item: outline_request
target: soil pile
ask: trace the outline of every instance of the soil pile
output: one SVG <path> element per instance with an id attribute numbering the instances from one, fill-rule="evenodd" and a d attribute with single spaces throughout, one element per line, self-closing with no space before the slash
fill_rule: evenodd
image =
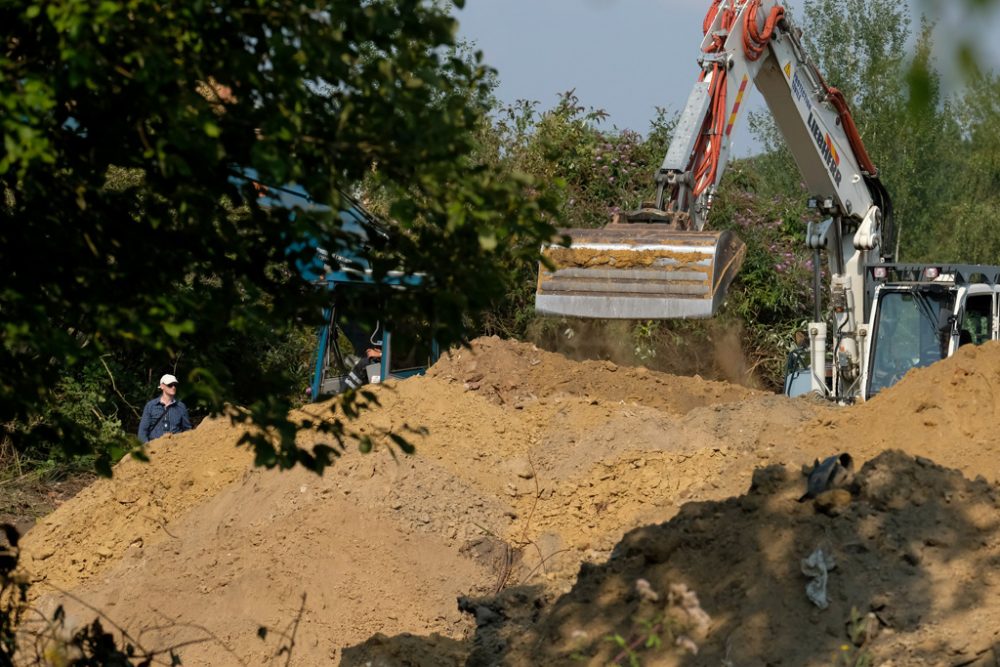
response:
<path id="1" fill-rule="evenodd" d="M 356 426 L 379 444 L 373 455 L 349 454 L 321 479 L 303 471 L 277 473 L 252 469 L 250 454 L 234 447 L 242 432 L 220 421 L 154 444 L 151 463 L 123 462 L 112 480 L 99 481 L 37 525 L 25 538 L 25 562 L 49 608 L 61 601 L 49 583 L 102 610 L 149 648 L 197 641 L 182 650 L 185 665 L 259 664 L 280 658 L 294 636 L 291 665 L 548 664 L 578 658 L 598 664 L 620 657 L 608 648 L 616 633 L 628 645 L 647 614 L 680 613 L 635 591 L 642 578 L 662 603 L 674 584 L 688 587 L 712 620 L 694 657 L 667 650 L 643 653 L 644 664 L 828 664 L 841 645 L 901 664 L 965 664 L 987 657 L 1000 627 L 995 576 L 984 572 L 1000 563 L 995 486 L 1000 470 L 991 418 L 1000 402 L 1000 344 L 962 349 L 955 358 L 915 372 L 865 406 L 838 409 L 808 400 L 791 401 L 736 386 L 596 362 L 574 362 L 528 345 L 490 338 L 449 354 L 424 377 L 375 387 L 383 407 L 365 414 Z M 847 450 L 861 467 L 853 492 L 825 513 L 795 501 L 804 489 L 801 465 Z M 800 561 L 822 546 L 838 565 L 829 575 L 830 607 L 821 611 L 807 600 Z M 384 434 L 409 430 L 417 455 L 402 457 Z M 844 630 L 849 619 L 877 634 L 856 647 Z M 71 600 L 66 606 L 81 622 L 93 614 Z M 331 403 L 307 407 L 309 416 L 331 416 Z M 691 602 L 675 588 L 674 606 Z M 304 433 L 303 446 L 319 440 Z"/>
<path id="2" fill-rule="evenodd" d="M 633 655 L 655 665 L 780 665 L 874 664 L 879 665 L 994 665 L 1000 646 L 1000 506 L 996 487 L 984 481 L 968 482 L 959 472 L 892 450 L 868 462 L 857 477 L 853 496 L 845 491 L 842 505 L 818 513 L 813 505 L 796 503 L 802 489 L 799 474 L 778 465 L 758 470 L 755 486 L 746 494 L 720 502 L 690 503 L 669 523 L 636 529 L 625 536 L 606 563 L 584 567 L 573 590 L 548 607 L 538 620 L 518 598 L 531 592 L 512 590 L 483 602 L 493 612 L 492 621 L 478 629 L 472 664 L 495 664 L 499 655 L 509 665 L 626 664 Z M 699 637 L 689 618 L 671 615 L 670 589 L 692 590 L 711 619 Z M 823 588 L 825 609 L 810 601 L 806 591 L 813 579 L 804 574 L 803 560 L 820 551 L 830 568 Z M 689 648 L 666 653 L 646 650 L 650 636 Z M 622 637 L 624 645 L 607 640 Z"/>
<path id="3" fill-rule="evenodd" d="M 803 439 L 836 437 L 839 441 L 860 444 L 866 457 L 885 449 L 900 449 L 930 458 L 961 470 L 969 477 L 983 475 L 994 482 L 998 479 L 997 436 L 996 426 L 1000 412 L 1000 342 L 991 342 L 980 346 L 965 346 L 952 358 L 929 367 L 913 370 L 891 390 L 880 394 L 860 407 L 824 416 L 802 434 Z"/>
<path id="4" fill-rule="evenodd" d="M 238 450 L 233 446 L 243 432 L 231 426 L 227 420 L 216 419 L 203 422 L 197 431 L 168 436 L 150 443 L 147 450 L 156 466 L 148 466 L 131 459 L 124 460 L 116 467 L 114 480 L 97 480 L 56 512 L 42 519 L 31 532 L 26 553 L 30 571 L 44 574 L 46 581 L 56 587 L 69 589 L 115 566 L 123 554 L 170 539 L 168 523 L 210 499 L 247 471 L 253 459 L 247 450 Z"/>
<path id="5" fill-rule="evenodd" d="M 450 352 L 429 371 L 428 376 L 462 384 L 465 389 L 478 392 L 492 402 L 517 408 L 538 400 L 565 395 L 592 398 L 600 401 L 635 403 L 674 414 L 683 414 L 696 407 L 742 400 L 757 394 L 743 387 L 721 382 L 705 381 L 697 377 L 682 377 L 653 372 L 641 367 L 621 367 L 610 361 L 569 362 L 564 356 L 543 351 L 533 345 L 502 340 L 494 337 L 477 340 L 471 349 L 460 349 Z"/>

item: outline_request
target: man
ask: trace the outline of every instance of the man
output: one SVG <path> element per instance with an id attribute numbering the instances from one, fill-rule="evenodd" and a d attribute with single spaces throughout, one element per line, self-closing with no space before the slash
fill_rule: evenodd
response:
<path id="1" fill-rule="evenodd" d="M 171 374 L 166 374 L 161 377 L 159 387 L 162 395 L 148 402 L 144 408 L 138 431 L 138 438 L 143 444 L 168 433 L 177 433 L 192 429 L 187 409 L 183 402 L 176 400 L 177 387 L 178 383 L 177 378 Z"/>
<path id="2" fill-rule="evenodd" d="M 373 346 L 366 349 L 364 358 L 360 359 L 355 365 L 349 373 L 346 379 L 346 383 L 350 389 L 356 389 L 365 384 L 371 381 L 368 372 L 368 367 L 373 364 L 380 364 L 382 357 L 381 340 L 375 342 L 373 333 L 372 342 Z"/>

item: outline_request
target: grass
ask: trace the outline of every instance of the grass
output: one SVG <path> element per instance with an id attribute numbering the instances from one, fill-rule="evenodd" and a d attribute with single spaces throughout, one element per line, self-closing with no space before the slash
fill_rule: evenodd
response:
<path id="1" fill-rule="evenodd" d="M 34 461 L 19 455 L 11 448 L 0 448 L 0 522 L 14 525 L 22 534 L 32 527 L 38 519 L 47 515 L 96 479 L 92 464 L 85 461 L 66 463 Z"/>

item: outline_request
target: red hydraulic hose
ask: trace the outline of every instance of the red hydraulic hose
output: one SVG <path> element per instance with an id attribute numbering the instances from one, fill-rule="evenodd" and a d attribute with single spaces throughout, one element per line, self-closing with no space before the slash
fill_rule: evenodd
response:
<path id="1" fill-rule="evenodd" d="M 692 171 L 693 177 L 693 194 L 696 198 L 714 183 L 720 158 L 725 119 L 727 91 L 726 78 L 726 68 L 717 62 L 713 66 L 710 93 L 710 107 L 703 126 L 701 135 L 695 145 Z M 720 22 L 721 34 L 713 35 L 711 43 L 703 50 L 707 53 L 721 53 L 724 49 L 726 36 L 731 30 L 735 22 L 735 12 L 731 6 L 723 10 Z M 708 34 L 720 11 L 721 0 L 713 0 L 703 23 L 703 33 Z M 706 77 L 703 71 L 701 81 Z"/>
<path id="2" fill-rule="evenodd" d="M 721 0 L 713 0 L 704 20 L 703 21 L 703 34 L 707 34 L 712 25 L 719 10 L 719 7 Z"/>
<path id="3" fill-rule="evenodd" d="M 758 27 L 757 13 L 761 5 L 761 0 L 750 0 L 749 6 L 744 14 L 744 51 L 748 60 L 757 61 L 763 53 L 769 40 L 772 38 L 776 24 L 785 16 L 785 8 L 780 5 L 775 5 L 771 10 L 765 22 L 763 32 Z"/>
<path id="4" fill-rule="evenodd" d="M 815 72 L 824 90 L 837 112 L 851 148 L 857 159 L 860 166 L 870 176 L 874 177 L 878 175 L 878 171 L 866 150 L 846 100 L 840 90 L 827 84 L 818 70 L 814 67 Z"/>

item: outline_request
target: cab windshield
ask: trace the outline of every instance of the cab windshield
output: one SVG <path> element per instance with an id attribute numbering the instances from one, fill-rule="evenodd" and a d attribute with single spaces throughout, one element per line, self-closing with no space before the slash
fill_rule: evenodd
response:
<path id="1" fill-rule="evenodd" d="M 869 362 L 869 399 L 880 391 L 893 385 L 910 369 L 929 365 L 947 356 L 951 332 L 951 316 L 954 306 L 954 294 L 945 289 L 918 291 L 888 291 L 882 293 L 879 300 L 874 331 L 875 338 Z"/>

